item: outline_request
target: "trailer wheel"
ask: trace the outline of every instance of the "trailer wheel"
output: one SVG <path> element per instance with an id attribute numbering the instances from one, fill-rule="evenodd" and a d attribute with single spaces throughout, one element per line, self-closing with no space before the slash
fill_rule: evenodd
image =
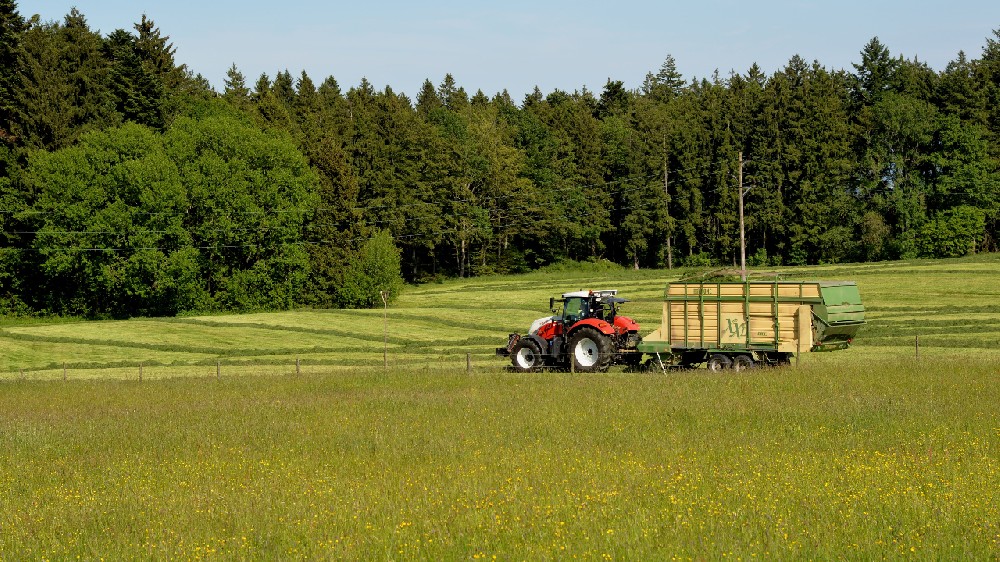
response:
<path id="1" fill-rule="evenodd" d="M 732 360 L 727 355 L 721 354 L 712 354 L 709 358 L 706 364 L 709 371 L 714 372 L 718 372 L 732 368 Z"/>
<path id="2" fill-rule="evenodd" d="M 752 369 L 756 366 L 751 356 L 747 355 L 739 355 L 734 358 L 733 363 L 733 369 L 737 371 L 743 371 Z"/>
<path id="3" fill-rule="evenodd" d="M 612 347 L 610 339 L 592 327 L 584 326 L 574 333 L 569 340 L 568 350 L 573 369 L 580 372 L 598 372 L 606 370 L 612 359 Z"/>
<path id="4" fill-rule="evenodd" d="M 511 360 L 513 368 L 517 371 L 522 372 L 529 372 L 538 370 L 543 364 L 543 359 L 540 348 L 536 342 L 529 338 L 521 338 L 511 351 Z"/>

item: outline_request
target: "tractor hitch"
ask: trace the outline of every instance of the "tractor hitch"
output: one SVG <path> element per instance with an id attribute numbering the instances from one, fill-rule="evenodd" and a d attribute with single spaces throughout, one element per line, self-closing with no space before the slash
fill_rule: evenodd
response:
<path id="1" fill-rule="evenodd" d="M 496 356 L 509 357 L 514 347 L 518 342 L 521 338 L 520 334 L 514 333 L 509 334 L 507 347 L 500 347 L 496 348 Z"/>

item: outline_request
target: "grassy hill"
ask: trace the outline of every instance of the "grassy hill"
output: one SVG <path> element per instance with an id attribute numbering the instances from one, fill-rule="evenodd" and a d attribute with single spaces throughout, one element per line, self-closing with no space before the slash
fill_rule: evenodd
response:
<path id="1" fill-rule="evenodd" d="M 615 288 L 632 301 L 624 311 L 638 320 L 647 334 L 659 324 L 660 297 L 666 282 L 694 273 L 686 270 L 638 271 L 597 267 L 565 271 L 558 268 L 522 276 L 503 276 L 451 281 L 408 288 L 383 319 L 383 310 L 302 310 L 274 313 L 101 321 L 6 321 L 0 324 L 0 377 L 61 378 L 65 372 L 73 378 L 99 377 L 136 378 L 141 363 L 145 377 L 216 375 L 218 365 L 228 374 L 294 372 L 296 359 L 304 372 L 382 365 L 385 348 L 391 367 L 464 366 L 469 353 L 477 369 L 503 366 L 491 351 L 506 341 L 507 333 L 525 330 L 532 320 L 546 314 L 548 297 L 570 290 Z M 898 262 L 780 269 L 786 279 L 845 279 L 858 281 L 870 320 L 857 339 L 855 347 L 845 353 L 807 356 L 808 361 L 832 362 L 913 357 L 915 336 L 919 336 L 922 357 L 996 356 L 1000 351 L 1000 286 L 995 282 L 1000 266 L 1000 255 L 987 255 L 955 260 Z"/>

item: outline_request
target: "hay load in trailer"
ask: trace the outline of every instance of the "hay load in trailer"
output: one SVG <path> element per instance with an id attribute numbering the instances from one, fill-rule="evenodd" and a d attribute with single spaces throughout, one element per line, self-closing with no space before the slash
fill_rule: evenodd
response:
<path id="1" fill-rule="evenodd" d="M 662 325 L 637 346 L 638 351 L 652 356 L 647 365 L 664 369 L 669 366 L 692 368 L 705 363 L 710 370 L 745 369 L 760 365 L 780 365 L 789 363 L 794 354 L 799 353 L 847 349 L 864 322 L 864 309 L 856 283 L 848 281 L 747 281 L 730 282 L 671 283 L 667 285 L 663 305 Z"/>

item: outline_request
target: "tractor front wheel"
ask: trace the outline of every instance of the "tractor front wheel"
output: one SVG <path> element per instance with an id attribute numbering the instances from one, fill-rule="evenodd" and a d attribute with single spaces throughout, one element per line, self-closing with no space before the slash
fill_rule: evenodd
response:
<path id="1" fill-rule="evenodd" d="M 613 351 L 611 339 L 590 326 L 583 326 L 570 337 L 568 349 L 573 370 L 581 372 L 600 372 L 606 370 L 611 363 Z"/>
<path id="2" fill-rule="evenodd" d="M 520 339 L 511 351 L 511 360 L 513 368 L 517 371 L 522 372 L 529 372 L 539 370 L 543 364 L 543 358 L 538 344 L 532 339 L 526 337 Z"/>

